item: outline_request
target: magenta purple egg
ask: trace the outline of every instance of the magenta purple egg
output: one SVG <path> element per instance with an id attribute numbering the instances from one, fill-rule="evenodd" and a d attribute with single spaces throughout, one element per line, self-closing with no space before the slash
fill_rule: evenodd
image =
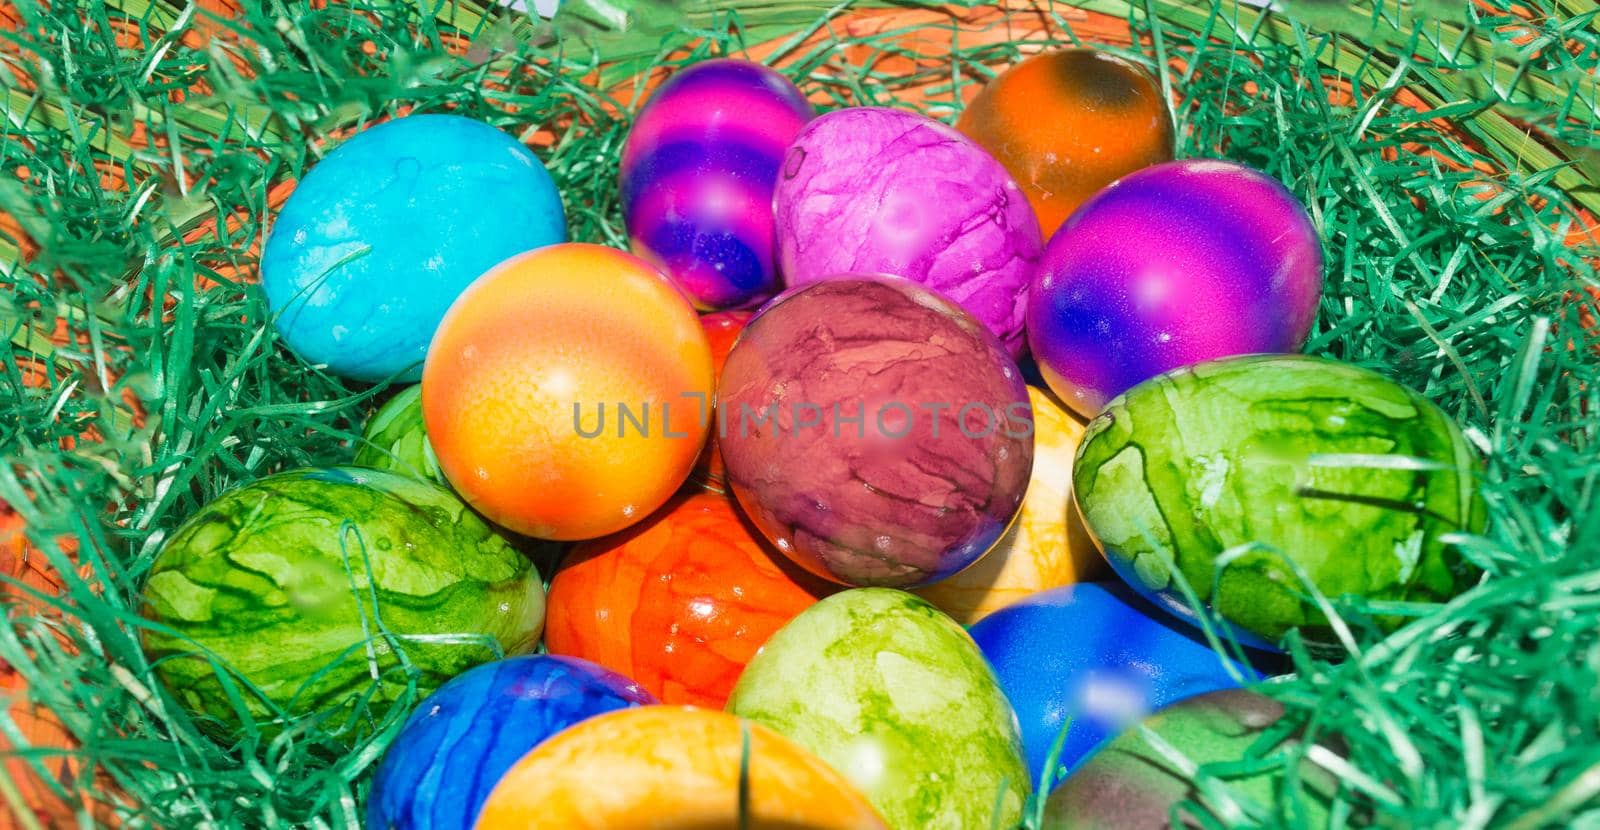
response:
<path id="1" fill-rule="evenodd" d="M 916 281 L 956 302 L 997 335 L 1013 358 L 1021 353 L 1027 281 L 1043 247 L 1039 226 L 1023 192 L 1000 163 L 973 141 L 944 124 L 915 113 L 862 106 L 828 113 L 807 124 L 790 148 L 777 187 L 776 206 L 780 264 L 787 285 L 800 285 L 846 273 L 885 273 Z"/>
<path id="2" fill-rule="evenodd" d="M 718 441 L 729 484 L 743 510 L 784 555 L 821 577 L 856 586 L 910 587 L 936 581 L 971 565 L 994 545 L 1017 512 L 1032 469 L 1032 410 L 1020 373 L 994 334 L 948 299 L 910 281 L 886 276 L 843 275 L 785 291 L 751 320 L 727 358 L 717 389 Z"/>
<path id="3" fill-rule="evenodd" d="M 677 72 L 654 93 L 635 120 L 622 152 L 620 180 L 624 218 L 634 252 L 660 266 L 700 310 L 747 306 L 771 296 L 781 286 L 775 265 L 773 192 L 787 146 L 815 113 L 801 92 L 777 71 L 748 61 L 725 59 L 703 62 Z"/>
<path id="4" fill-rule="evenodd" d="M 1027 338 L 1048 386 L 1080 414 L 1092 415 L 1114 396 L 1157 374 L 1207 360 L 1242 354 L 1299 351 L 1312 328 L 1322 290 L 1322 256 L 1318 235 L 1302 203 L 1277 180 L 1244 165 L 1213 159 L 1190 159 L 1155 165 L 1122 178 L 1094 196 L 1073 214 L 1050 241 L 1029 287 Z"/>

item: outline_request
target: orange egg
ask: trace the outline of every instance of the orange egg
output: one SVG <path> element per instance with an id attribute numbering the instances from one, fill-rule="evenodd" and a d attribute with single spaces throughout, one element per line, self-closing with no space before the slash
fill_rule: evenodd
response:
<path id="1" fill-rule="evenodd" d="M 962 113 L 956 127 L 992 153 L 1022 186 L 1047 239 L 1079 204 L 1109 183 L 1138 169 L 1173 159 L 1174 133 L 1166 103 L 1156 81 L 1144 69 L 1125 59 L 1093 49 L 1075 48 L 1039 54 L 1018 64 L 988 83 Z"/>
<path id="2" fill-rule="evenodd" d="M 987 554 L 970 567 L 942 581 L 915 591 L 963 625 L 971 625 L 1005 606 L 1040 591 L 1097 578 L 1106 566 L 1072 502 L 1072 471 L 1074 457 L 1085 428 L 1066 408 L 1047 392 L 1030 385 L 1028 393 L 1033 412 L 1034 462 L 1021 509 L 1007 532 Z"/>
<path id="3" fill-rule="evenodd" d="M 425 425 L 443 473 L 466 500 L 493 521 L 519 533 L 552 540 L 588 539 L 614 532 L 650 515 L 684 482 L 707 436 L 713 379 L 710 347 L 692 307 L 657 269 L 630 254 L 595 245 L 571 243 L 542 248 L 507 260 L 476 280 L 451 307 L 434 336 L 423 371 L 422 394 Z"/>
<path id="4" fill-rule="evenodd" d="M 738 511 L 731 494 L 686 490 L 647 520 L 620 534 L 575 546 L 551 580 L 545 644 L 551 653 L 583 658 L 631 678 L 664 703 L 722 707 L 745 665 L 774 632 L 836 587 L 800 570 L 774 549 Z"/>
<path id="5" fill-rule="evenodd" d="M 541 744 L 506 773 L 488 797 L 479 816 L 476 830 L 736 830 L 878 830 L 886 825 L 850 782 L 807 750 L 767 728 L 720 711 L 676 706 L 650 706 L 611 712 L 580 723 Z M 748 799 L 741 817 L 741 797 Z"/>

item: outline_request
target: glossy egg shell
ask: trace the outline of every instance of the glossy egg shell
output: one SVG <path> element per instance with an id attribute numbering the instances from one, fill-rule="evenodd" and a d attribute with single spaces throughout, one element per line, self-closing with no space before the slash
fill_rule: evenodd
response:
<path id="1" fill-rule="evenodd" d="M 817 603 L 776 634 L 746 668 L 728 704 L 729 711 L 769 726 L 812 750 L 854 782 L 895 830 L 934 830 L 1014 825 L 1021 817 L 1030 789 L 1015 716 L 973 640 L 962 628 L 925 601 L 899 590 L 867 588 L 844 591 Z"/>
<path id="2" fill-rule="evenodd" d="M 919 114 L 874 107 L 835 110 L 812 121 L 790 146 L 775 197 L 781 266 L 787 285 L 796 286 L 853 273 L 884 273 L 916 281 L 955 301 L 998 336 L 1013 358 L 1022 352 L 1027 280 L 1043 249 L 1039 225 L 1016 182 L 985 150 L 949 126 Z"/>
<path id="3" fill-rule="evenodd" d="M 775 70 L 743 60 L 725 59 L 701 62 L 676 72 L 656 90 L 633 122 L 620 162 L 620 185 L 623 213 L 634 252 L 660 265 L 698 308 L 717 309 L 750 305 L 778 291 L 772 197 L 787 146 L 816 113 L 795 85 Z"/>
<path id="4" fill-rule="evenodd" d="M 380 830 L 453 830 L 472 827 L 489 792 L 512 765 L 541 742 L 573 725 L 594 716 L 619 709 L 656 703 L 646 691 L 625 677 L 580 659 L 543 655 L 510 658 L 478 666 L 444 684 L 418 706 L 389 747 L 374 776 L 368 802 L 368 827 Z"/>
<path id="5" fill-rule="evenodd" d="M 585 658 L 632 677 L 662 701 L 721 708 L 746 663 L 775 631 L 832 589 L 829 584 L 805 573 L 779 555 L 737 511 L 730 495 L 702 492 L 680 494 L 648 520 L 612 537 L 580 544 L 571 551 L 551 582 L 546 645 L 551 652 Z"/>
<path id="6" fill-rule="evenodd" d="M 1046 589 L 1082 581 L 1103 572 L 1106 566 L 1071 502 L 1071 467 L 1084 427 L 1048 393 L 1031 386 L 1027 389 L 1033 415 L 1034 460 L 1030 479 L 1018 516 L 994 548 L 967 569 L 915 591 L 963 625 L 970 625 L 1009 604 Z"/>
<path id="7" fill-rule="evenodd" d="M 1033 460 L 1027 392 L 1016 367 L 993 335 L 957 306 L 920 285 L 896 278 L 855 276 L 800 286 L 772 301 L 750 323 L 729 356 L 720 380 L 717 432 L 729 484 L 747 514 L 780 551 L 818 576 L 853 585 L 914 586 L 932 582 L 965 568 L 991 548 L 1017 513 Z"/>
<path id="8" fill-rule="evenodd" d="M 993 668 L 1018 717 L 1032 777 L 1041 781 L 1056 740 L 1063 740 L 1055 769 L 1071 770 L 1107 739 L 1161 707 L 1193 695 L 1238 686 L 1241 680 L 1257 679 L 1251 668 L 1223 658 L 1211 649 L 1205 639 L 1151 605 L 1120 583 L 1081 583 L 1046 591 L 1013 604 L 973 626 L 970 632 Z"/>
<path id="9" fill-rule="evenodd" d="M 1090 418 L 1111 398 L 1156 374 L 1206 360 L 1241 354 L 1298 351 L 1314 323 L 1322 288 L 1321 242 L 1303 204 L 1275 179 L 1242 165 L 1211 159 L 1188 159 L 1150 167 L 1120 179 L 1080 207 L 1051 240 L 1029 287 L 1027 330 L 1032 351 L 1050 388 L 1072 409 Z"/>
<path id="10" fill-rule="evenodd" d="M 1449 415 L 1420 395 L 1375 372 L 1324 358 L 1279 354 L 1213 361 L 1160 376 L 1116 399 L 1089 426 L 1074 469 L 1075 497 L 1106 558 L 1124 581 L 1188 620 L 1194 615 L 1177 583 L 1178 574 L 1246 643 L 1270 647 L 1293 627 L 1315 640 L 1330 637 L 1325 619 L 1284 557 L 1292 559 L 1324 597 L 1334 601 L 1345 595 L 1390 601 L 1445 602 L 1476 580 L 1478 573 L 1443 536 L 1482 531 L 1487 510 L 1478 491 L 1481 471 L 1475 452 Z"/>
<path id="11" fill-rule="evenodd" d="M 1276 701 L 1256 692 L 1239 689 L 1218 691 L 1186 699 L 1143 720 L 1143 725 L 1200 771 L 1203 778 L 1225 784 L 1229 793 L 1238 794 L 1271 811 L 1263 827 L 1329 827 L 1328 800 L 1340 783 L 1325 770 L 1305 760 L 1296 772 L 1307 785 L 1293 804 L 1277 796 L 1284 787 L 1282 767 L 1254 760 L 1278 752 L 1297 752 L 1296 739 L 1264 740 L 1266 734 L 1284 715 L 1284 707 Z M 1040 830 L 1166 830 L 1173 826 L 1173 810 L 1185 801 L 1178 814 L 1185 827 L 1198 818 L 1214 819 L 1214 814 L 1198 806 L 1206 796 L 1194 786 L 1192 775 L 1178 768 L 1165 749 L 1158 749 L 1139 728 L 1130 728 L 1110 742 L 1048 796 Z M 1253 763 L 1262 765 L 1252 775 L 1240 773 Z"/>
<path id="12" fill-rule="evenodd" d="M 361 381 L 418 380 L 431 337 L 452 302 L 482 273 L 511 256 L 567 239 L 560 194 L 539 160 L 515 139 L 490 125 L 455 115 L 415 115 L 379 124 L 354 135 L 316 163 L 296 187 L 273 222 L 261 258 L 261 287 L 275 316 L 275 325 L 289 347 L 310 363 L 327 365 L 333 373 Z"/>
<path id="13" fill-rule="evenodd" d="M 658 270 L 633 255 L 595 245 L 567 243 L 512 258 L 478 280 L 448 312 L 435 337 L 423 375 L 423 410 L 427 432 L 442 470 L 459 493 L 491 520 L 519 533 L 544 539 L 573 540 L 599 537 L 640 521 L 664 503 L 686 478 L 705 441 L 713 381 L 709 344 L 692 308 Z M 625 420 L 621 407 L 626 405 L 634 420 Z"/>
<path id="14" fill-rule="evenodd" d="M 1029 57 L 989 82 L 963 111 L 955 127 L 992 153 L 1020 184 L 1038 218 L 1043 235 L 1048 239 L 1072 211 L 1105 185 L 1139 169 L 1173 159 L 1174 132 L 1166 102 L 1155 79 L 1141 67 L 1121 57 L 1095 49 L 1071 47 Z"/>
<path id="15" fill-rule="evenodd" d="M 520 760 L 499 782 L 485 804 L 475 830 L 826 830 L 882 830 L 884 823 L 851 784 L 805 749 L 764 727 L 719 711 L 676 706 L 650 706 L 609 713 L 583 722 L 557 735 Z M 748 797 L 747 808 L 741 813 L 741 799 Z"/>
<path id="16" fill-rule="evenodd" d="M 227 666 L 251 719 L 269 737 L 283 728 L 277 709 L 291 718 L 322 714 L 329 729 L 367 694 L 368 719 L 375 719 L 413 683 L 423 695 L 468 668 L 506 654 L 528 652 L 538 641 L 544 613 L 544 588 L 536 570 L 509 542 L 445 488 L 394 473 L 352 467 L 299 470 L 270 476 L 222 494 L 189 518 L 169 537 L 154 560 L 142 594 L 142 616 L 157 624 L 143 629 L 143 643 L 159 677 L 181 704 L 219 734 L 233 734 L 244 720 L 201 647 Z M 351 726 L 352 741 L 365 727 Z M 393 651 L 404 648 L 405 664 Z"/>

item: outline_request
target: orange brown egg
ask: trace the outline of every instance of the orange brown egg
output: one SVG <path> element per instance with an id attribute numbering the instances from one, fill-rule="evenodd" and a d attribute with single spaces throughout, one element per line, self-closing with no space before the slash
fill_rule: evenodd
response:
<path id="1" fill-rule="evenodd" d="M 1155 79 L 1141 67 L 1125 59 L 1096 49 L 1076 48 L 1048 52 L 1028 58 L 989 82 L 963 111 L 956 128 L 990 151 L 1020 184 L 1036 214 L 1047 239 L 1079 204 L 1109 183 L 1131 172 L 1174 158 L 1174 132 L 1166 102 Z"/>

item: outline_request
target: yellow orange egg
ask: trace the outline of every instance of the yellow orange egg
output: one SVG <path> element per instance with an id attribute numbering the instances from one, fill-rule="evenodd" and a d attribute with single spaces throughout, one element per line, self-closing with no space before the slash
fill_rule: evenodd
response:
<path id="1" fill-rule="evenodd" d="M 675 706 L 652 706 L 611 712 L 580 723 L 541 744 L 507 772 L 489 795 L 478 818 L 477 830 L 734 830 L 880 830 L 886 826 L 876 812 L 846 779 L 804 748 L 773 731 L 721 711 Z M 741 783 L 747 787 L 747 801 L 741 811 Z"/>
<path id="2" fill-rule="evenodd" d="M 624 528 L 658 509 L 685 480 L 705 440 L 713 381 L 710 347 L 691 305 L 657 269 L 630 254 L 596 245 L 572 243 L 545 247 L 507 260 L 474 282 L 447 312 L 430 346 L 422 379 L 423 419 L 442 471 L 460 494 L 492 521 L 526 535 L 555 540 L 592 539 Z"/>
<path id="3" fill-rule="evenodd" d="M 915 591 L 963 625 L 970 625 L 1013 602 L 1037 592 L 1094 578 L 1105 565 L 1072 504 L 1072 471 L 1074 457 L 1085 428 L 1050 394 L 1030 385 L 1028 392 L 1034 415 L 1034 465 L 1020 512 L 1005 536 L 977 563 L 947 579 Z"/>

